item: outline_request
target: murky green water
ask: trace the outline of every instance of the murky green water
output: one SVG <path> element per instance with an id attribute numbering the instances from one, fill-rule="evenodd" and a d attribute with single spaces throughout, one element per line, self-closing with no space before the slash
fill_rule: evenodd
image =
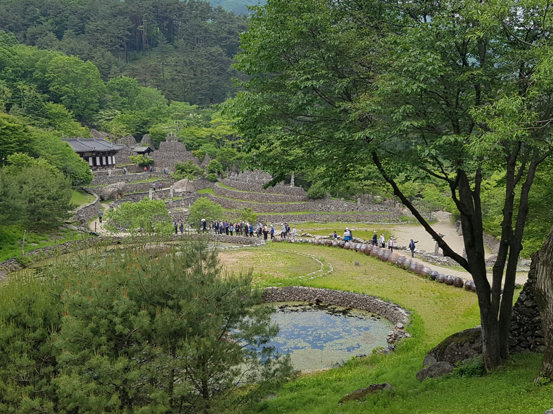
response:
<path id="1" fill-rule="evenodd" d="M 369 355 L 374 348 L 387 346 L 386 336 L 393 326 L 391 322 L 379 316 L 368 312 L 331 306 L 300 303 L 274 304 L 277 310 L 272 316 L 272 320 L 279 325 L 280 331 L 278 335 L 269 345 L 274 347 L 281 353 L 291 355 L 292 363 L 296 369 L 302 370 L 330 368 L 337 363 L 345 361 L 357 355 Z"/>

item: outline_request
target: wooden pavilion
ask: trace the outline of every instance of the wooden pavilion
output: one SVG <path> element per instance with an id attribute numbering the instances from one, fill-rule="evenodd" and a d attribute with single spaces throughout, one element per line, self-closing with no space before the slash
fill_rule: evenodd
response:
<path id="1" fill-rule="evenodd" d="M 91 169 L 108 168 L 115 168 L 116 162 L 115 154 L 127 146 L 120 144 L 115 144 L 104 139 L 96 138 L 89 139 L 81 138 L 70 138 L 62 140 L 69 144 L 75 152 L 79 154 L 85 161 L 87 161 Z"/>

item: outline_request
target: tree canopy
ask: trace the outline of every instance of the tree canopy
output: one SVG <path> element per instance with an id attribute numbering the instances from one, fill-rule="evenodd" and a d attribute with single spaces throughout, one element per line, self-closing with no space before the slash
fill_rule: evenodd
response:
<path id="1" fill-rule="evenodd" d="M 477 287 L 482 320 L 485 364 L 489 370 L 507 359 L 511 311 L 517 262 L 521 251 L 524 228 L 528 215 L 530 190 L 540 166 L 552 153 L 551 126 L 553 91 L 550 79 L 551 61 L 548 55 L 551 25 L 550 6 L 538 0 L 521 3 L 515 1 L 404 3 L 348 0 L 336 3 L 323 0 L 295 1 L 269 0 L 266 6 L 256 8 L 248 32 L 242 36 L 243 51 L 238 56 L 237 68 L 249 77 L 240 85 L 245 89 L 228 107 L 231 115 L 238 117 L 236 125 L 251 152 L 255 152 L 254 163 L 264 165 L 279 181 L 292 171 L 317 168 L 330 180 L 337 182 L 349 176 L 377 172 L 436 240 L 446 255 L 453 258 L 472 274 Z M 467 259 L 453 250 L 432 228 L 402 190 L 398 180 L 406 178 L 440 183 L 448 190 L 460 216 Z M 482 183 L 496 172 L 501 175 L 503 215 L 499 231 L 501 242 L 491 284 L 487 279 L 483 235 Z M 293 152 L 277 160 L 272 157 L 274 150 L 293 148 Z"/>

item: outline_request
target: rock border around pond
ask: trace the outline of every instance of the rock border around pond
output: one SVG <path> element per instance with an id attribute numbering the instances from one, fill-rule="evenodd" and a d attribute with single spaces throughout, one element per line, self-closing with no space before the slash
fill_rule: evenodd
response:
<path id="1" fill-rule="evenodd" d="M 387 319 L 394 323 L 393 330 L 388 333 L 387 342 L 392 345 L 405 338 L 410 338 L 411 336 L 405 329 L 406 325 L 410 322 L 410 312 L 398 305 L 391 302 L 387 302 L 377 297 L 358 293 L 328 289 L 296 286 L 288 286 L 286 287 L 269 287 L 264 290 L 263 295 L 263 302 L 268 303 L 291 302 L 305 302 L 318 303 L 362 310 L 374 313 Z"/>

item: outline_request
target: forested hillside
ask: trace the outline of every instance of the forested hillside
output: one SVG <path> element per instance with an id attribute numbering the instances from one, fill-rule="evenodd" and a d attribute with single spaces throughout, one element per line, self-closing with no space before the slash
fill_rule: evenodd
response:
<path id="1" fill-rule="evenodd" d="M 223 7 L 225 10 L 232 11 L 238 14 L 249 14 L 248 6 L 257 5 L 264 5 L 266 0 L 208 0 L 214 7 L 219 6 Z"/>
<path id="2" fill-rule="evenodd" d="M 229 12 L 220 7 L 212 7 L 207 1 L 151 0 L 78 0 L 0 0 L 0 29 L 14 34 L 20 43 L 51 51 L 59 51 L 93 63 L 98 68 L 102 80 L 106 81 L 124 74 L 137 80 L 141 86 L 154 87 L 162 91 L 167 99 L 189 102 L 193 104 L 206 105 L 222 102 L 233 94 L 232 77 L 237 75 L 231 67 L 232 60 L 239 47 L 239 33 L 246 29 L 247 17 Z"/>

